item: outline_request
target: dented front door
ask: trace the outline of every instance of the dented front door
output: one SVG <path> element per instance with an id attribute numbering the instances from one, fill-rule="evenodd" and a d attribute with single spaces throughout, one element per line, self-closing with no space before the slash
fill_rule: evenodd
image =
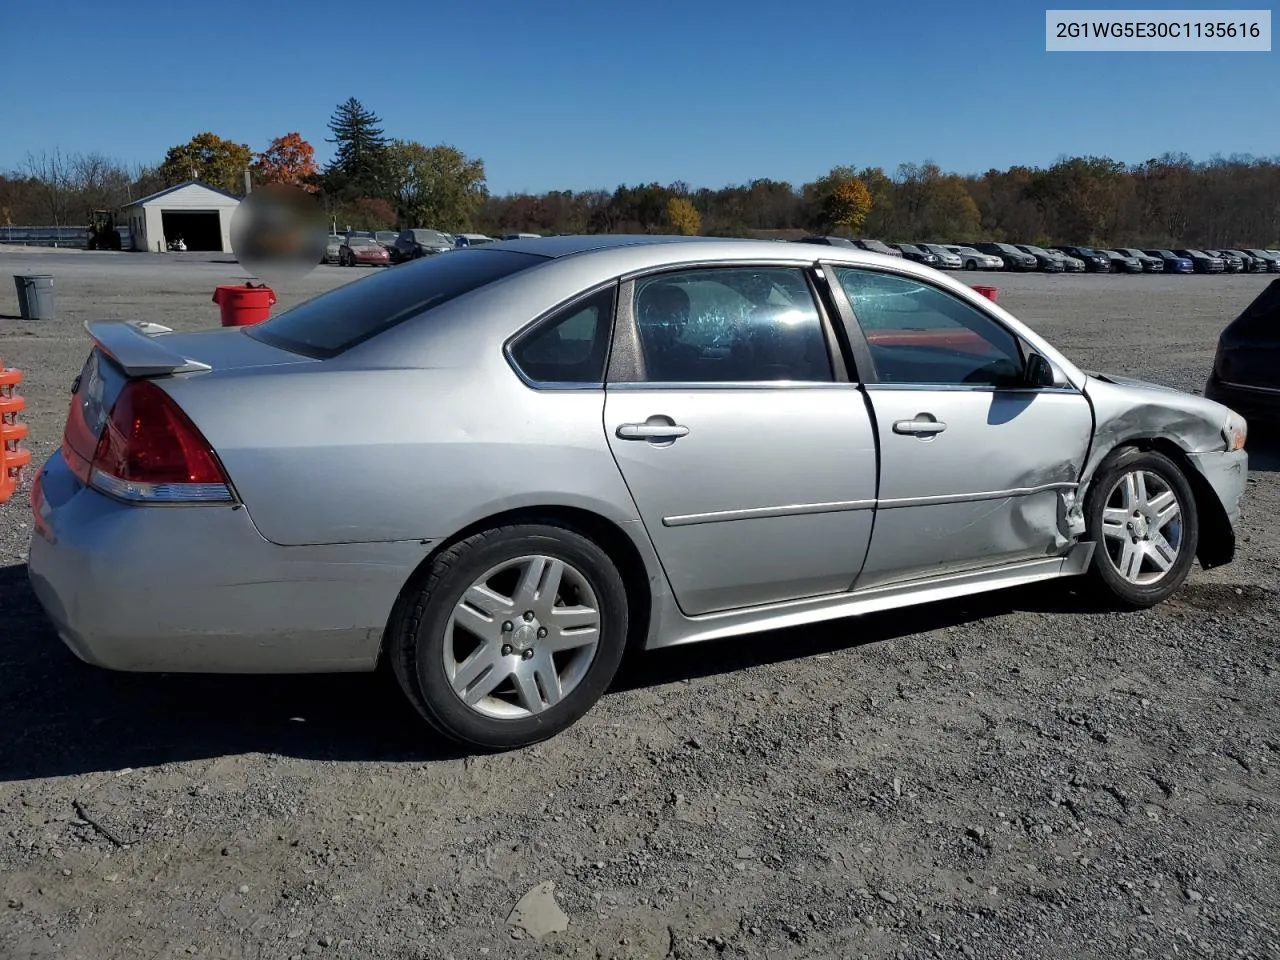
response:
<path id="1" fill-rule="evenodd" d="M 853 317 L 852 333 L 865 344 L 863 382 L 874 418 L 881 458 L 874 528 L 859 588 L 1062 554 L 1067 544 L 1064 508 L 1075 491 L 1091 440 L 1093 419 L 1089 400 L 1057 374 L 1053 386 L 1036 386 L 1027 374 L 1027 349 L 1017 334 L 988 310 L 925 277 L 833 264 L 830 270 L 847 301 L 840 309 Z"/>
<path id="2" fill-rule="evenodd" d="M 1060 554 L 1065 546 L 1064 498 L 1073 496 L 1091 438 L 1092 416 L 1087 398 L 1072 389 L 1023 390 L 918 388 L 882 385 L 868 385 L 881 452 L 881 471 L 875 523 L 868 558 L 857 586 L 863 587 Z"/>

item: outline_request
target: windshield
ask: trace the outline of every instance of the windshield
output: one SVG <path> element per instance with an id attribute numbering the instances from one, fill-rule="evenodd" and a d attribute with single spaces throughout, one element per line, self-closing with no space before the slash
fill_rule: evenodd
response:
<path id="1" fill-rule="evenodd" d="M 332 357 L 400 323 L 419 316 L 455 298 L 546 261 L 546 257 L 507 251 L 463 251 L 446 256 L 426 257 L 358 281 L 347 283 L 246 330 L 255 338 L 290 351 L 321 359 Z"/>
<path id="2" fill-rule="evenodd" d="M 370 247 L 378 245 L 375 239 L 366 237 L 353 237 L 348 240 L 348 245 L 352 247 Z"/>
<path id="3" fill-rule="evenodd" d="M 427 230 L 409 230 L 410 237 L 418 243 L 426 245 L 449 246 L 450 242 L 444 235 L 437 231 Z"/>
<path id="4" fill-rule="evenodd" d="M 1031 254 L 1037 256 L 1052 256 L 1049 251 L 1034 245 L 1025 245 L 1022 249 Z"/>

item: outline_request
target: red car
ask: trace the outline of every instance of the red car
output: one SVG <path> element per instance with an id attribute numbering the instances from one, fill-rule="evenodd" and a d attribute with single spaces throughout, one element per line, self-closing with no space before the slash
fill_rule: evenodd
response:
<path id="1" fill-rule="evenodd" d="M 386 266 L 390 264 L 390 255 L 385 247 L 372 238 L 360 237 L 348 237 L 339 248 L 338 262 L 340 266 L 355 266 L 359 264 L 379 265 Z"/>

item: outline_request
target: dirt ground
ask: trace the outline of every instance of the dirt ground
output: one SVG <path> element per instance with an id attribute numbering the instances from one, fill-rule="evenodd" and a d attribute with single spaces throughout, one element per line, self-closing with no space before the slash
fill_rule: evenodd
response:
<path id="1" fill-rule="evenodd" d="M 1173 600 L 1147 613 L 1106 613 L 1061 584 L 639 657 L 625 668 L 613 692 L 567 734 L 533 749 L 487 758 L 463 756 L 430 736 L 384 677 L 218 678 L 113 674 L 79 664 L 50 631 L 27 586 L 24 558 L 31 526 L 24 492 L 0 511 L 0 958 L 427 958 L 966 957 L 1280 957 L 1280 733 L 1277 729 L 1280 537 L 1277 449 L 1251 437 L 1251 474 L 1236 563 L 1193 577 Z M 1269 281 L 1269 277 L 986 275 L 1003 303 L 1086 365 L 1199 392 L 1221 327 Z M 88 317 L 140 317 L 185 329 L 217 323 L 212 286 L 240 280 L 238 266 L 182 255 L 0 253 L 0 273 L 53 272 L 59 320 L 20 322 L 12 286 L 0 294 L 0 358 L 24 371 L 33 449 L 42 461 L 60 440 L 69 387 L 89 347 L 79 323 Z M 546 880 L 569 925 L 537 939 L 507 919 L 518 900 Z M 280 295 L 284 307 L 363 272 L 325 266 Z"/>

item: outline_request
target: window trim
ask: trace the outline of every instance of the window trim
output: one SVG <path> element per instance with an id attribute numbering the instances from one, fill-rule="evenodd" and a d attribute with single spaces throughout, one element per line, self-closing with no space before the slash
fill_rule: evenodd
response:
<path id="1" fill-rule="evenodd" d="M 522 382 L 529 388 L 540 391 L 602 390 L 607 380 L 614 350 L 619 318 L 619 280 L 611 279 L 580 292 L 544 311 L 507 338 L 503 344 L 503 355 L 508 365 Z M 514 352 L 521 342 L 562 318 L 561 314 L 584 302 L 611 290 L 613 297 L 607 324 L 605 355 L 601 379 L 597 381 L 541 381 L 529 376 L 521 367 L 514 356 Z"/>
<path id="2" fill-rule="evenodd" d="M 1061 369 L 1057 371 L 1066 380 L 1065 384 L 1046 387 L 1023 386 L 1013 387 L 984 384 L 921 383 L 885 383 L 880 380 L 865 333 L 848 296 L 835 271 L 841 268 L 896 277 L 916 283 L 959 301 L 972 309 L 1014 339 L 1024 364 L 1028 350 L 1038 352 L 1023 336 L 1008 327 L 1003 320 L 983 307 L 928 279 L 907 271 L 886 267 L 824 261 L 821 265 L 831 271 L 828 284 L 853 348 L 855 360 L 864 371 L 861 382 L 867 387 L 882 390 L 915 390 L 1017 394 L 1028 393 L 1059 393 L 1082 394 Z"/>
<path id="3" fill-rule="evenodd" d="M 615 318 L 615 334 L 606 379 L 607 388 L 627 390 L 648 389 L 672 390 L 825 389 L 848 387 L 855 380 L 845 361 L 843 346 L 837 331 L 837 321 L 816 277 L 817 264 L 810 259 L 793 260 L 789 259 L 776 261 L 758 260 L 718 260 L 670 264 L 625 274 L 619 288 Z M 825 381 L 759 380 L 711 381 L 650 381 L 645 378 L 644 361 L 634 311 L 636 282 L 666 275 L 725 269 L 797 270 L 803 277 L 819 318 L 819 325 L 833 378 Z"/>

